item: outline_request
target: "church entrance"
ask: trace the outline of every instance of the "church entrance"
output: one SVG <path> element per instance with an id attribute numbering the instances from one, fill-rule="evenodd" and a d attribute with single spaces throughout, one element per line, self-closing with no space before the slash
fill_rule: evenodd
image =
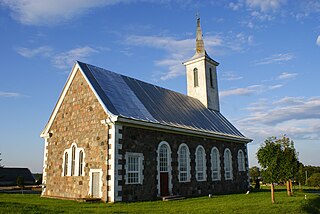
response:
<path id="1" fill-rule="evenodd" d="M 159 195 L 163 197 L 163 196 L 167 196 L 170 195 L 171 190 L 170 186 L 171 180 L 171 153 L 170 146 L 165 142 L 161 142 L 158 148 L 158 171 L 159 169 L 158 176 L 158 185 Z"/>
<path id="2" fill-rule="evenodd" d="M 169 194 L 168 178 L 168 173 L 166 172 L 161 172 L 160 175 L 160 195 L 163 196 L 168 196 Z"/>

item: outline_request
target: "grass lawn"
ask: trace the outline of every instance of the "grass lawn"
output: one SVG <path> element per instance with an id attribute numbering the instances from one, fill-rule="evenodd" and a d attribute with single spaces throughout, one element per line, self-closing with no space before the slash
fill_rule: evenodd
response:
<path id="1" fill-rule="evenodd" d="M 38 195 L 4 194 L 0 194 L 0 213 L 200 213 L 256 213 L 260 214 L 269 213 L 320 213 L 320 195 L 311 193 L 298 192 L 292 197 L 288 197 L 285 190 L 277 190 L 275 194 L 276 200 L 276 204 L 271 204 L 270 193 L 268 190 L 262 190 L 258 192 L 253 192 L 247 195 L 243 194 L 224 195 L 214 196 L 213 198 L 205 197 L 193 198 L 177 201 L 168 201 L 164 202 L 160 201 L 144 202 L 107 204 L 103 203 L 90 203 L 44 198 L 42 198 Z M 307 194 L 307 199 L 304 198 Z"/>

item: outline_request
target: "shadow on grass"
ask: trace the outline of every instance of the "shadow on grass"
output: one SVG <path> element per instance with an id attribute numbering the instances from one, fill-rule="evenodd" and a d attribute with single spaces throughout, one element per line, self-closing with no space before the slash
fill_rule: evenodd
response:
<path id="1" fill-rule="evenodd" d="M 320 213 L 320 197 L 316 197 L 316 198 L 308 200 L 303 206 L 303 210 L 304 210 L 308 213 L 314 214 L 315 213 Z"/>

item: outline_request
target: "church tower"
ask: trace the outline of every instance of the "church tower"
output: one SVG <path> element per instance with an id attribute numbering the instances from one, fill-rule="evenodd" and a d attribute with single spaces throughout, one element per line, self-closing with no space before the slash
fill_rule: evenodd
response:
<path id="1" fill-rule="evenodd" d="M 208 108 L 216 111 L 220 111 L 217 77 L 216 67 L 220 64 L 209 57 L 205 50 L 202 36 L 202 32 L 200 24 L 200 18 L 197 18 L 196 44 L 196 53 L 192 58 L 187 61 L 183 63 L 186 68 L 187 82 L 187 95 L 198 99 Z"/>

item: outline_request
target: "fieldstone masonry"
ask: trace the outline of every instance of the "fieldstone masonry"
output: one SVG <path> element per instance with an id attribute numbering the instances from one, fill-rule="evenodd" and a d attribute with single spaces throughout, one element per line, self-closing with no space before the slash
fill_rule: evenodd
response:
<path id="1" fill-rule="evenodd" d="M 123 126 L 122 135 L 122 153 L 124 157 L 125 152 L 139 152 L 144 154 L 144 179 L 143 184 L 134 184 L 126 185 L 122 185 L 123 201 L 149 200 L 158 198 L 157 179 L 157 150 L 158 144 L 162 141 L 168 142 L 171 148 L 172 154 L 172 179 L 173 187 L 172 191 L 173 195 L 196 196 L 212 194 L 222 194 L 240 192 L 245 192 L 248 188 L 247 171 L 239 172 L 237 158 L 238 150 L 242 149 L 245 154 L 245 166 L 248 167 L 246 144 L 243 143 L 229 142 L 217 139 L 212 139 L 193 136 L 175 133 L 171 133 L 160 131 L 127 126 Z M 181 143 L 185 143 L 189 147 L 191 162 L 191 182 L 180 183 L 178 179 L 178 148 Z M 206 181 L 197 181 L 195 174 L 195 153 L 197 145 L 202 145 L 205 149 L 206 155 L 207 177 Z M 219 150 L 220 155 L 221 177 L 221 181 L 212 181 L 211 172 L 211 149 L 216 146 Z M 229 148 L 232 154 L 233 180 L 224 180 L 224 164 L 223 155 L 225 148 Z M 123 180 L 125 180 L 125 174 L 123 174 Z"/>
<path id="2" fill-rule="evenodd" d="M 106 162 L 108 155 L 108 127 L 100 123 L 102 120 L 108 117 L 93 92 L 82 75 L 78 70 L 68 91 L 49 131 L 51 137 L 47 138 L 47 157 L 44 164 L 46 177 L 44 182 L 46 186 L 42 194 L 44 196 L 48 196 L 68 198 L 81 198 L 90 197 L 90 191 L 89 187 L 90 177 L 90 169 L 102 169 L 102 200 L 106 201 L 107 193 L 106 179 L 107 177 L 107 166 Z M 63 156 L 66 149 L 70 148 L 72 143 L 76 143 L 78 147 L 84 148 L 85 157 L 84 160 L 84 176 L 63 176 L 62 170 L 63 168 Z"/>

